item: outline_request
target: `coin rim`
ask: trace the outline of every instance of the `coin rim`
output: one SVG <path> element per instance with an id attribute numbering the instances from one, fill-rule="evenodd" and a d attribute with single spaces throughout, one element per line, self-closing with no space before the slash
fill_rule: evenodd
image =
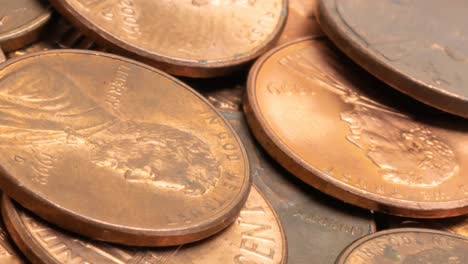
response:
<path id="1" fill-rule="evenodd" d="M 18 205 L 13 204 L 13 200 L 4 193 L 1 198 L 2 217 L 8 232 L 16 244 L 31 262 L 36 263 L 53 263 L 62 264 L 54 258 L 50 256 L 44 248 L 40 246 L 32 236 L 30 232 L 27 232 L 20 217 L 18 212 L 27 209 L 22 208 L 18 208 Z M 281 248 L 283 257 L 281 260 L 280 264 L 287 264 L 288 254 L 287 239 L 279 217 L 273 207 L 258 187 L 252 185 L 252 189 L 255 189 L 268 206 L 274 217 L 280 233 L 281 235 L 282 246 Z M 58 230 L 58 232 L 68 232 L 65 230 Z M 50 228 L 55 229 L 52 225 Z M 224 236 L 221 232 L 220 236 Z M 29 243 L 25 241 L 33 241 Z"/>
<path id="2" fill-rule="evenodd" d="M 338 264 L 344 264 L 351 253 L 358 247 L 365 243 L 378 237 L 388 235 L 400 233 L 426 233 L 433 234 L 442 235 L 463 240 L 468 241 L 466 237 L 459 235 L 447 232 L 432 229 L 424 228 L 395 228 L 392 229 L 381 231 L 361 238 L 357 240 L 344 249 L 337 259 L 335 263 Z"/>
<path id="3" fill-rule="evenodd" d="M 437 218 L 454 216 L 458 216 L 468 212 L 468 198 L 441 202 L 421 202 L 411 201 L 387 197 L 367 192 L 353 186 L 348 185 L 341 181 L 326 174 L 305 161 L 292 150 L 278 137 L 272 128 L 268 125 L 259 105 L 255 94 L 256 88 L 256 82 L 263 65 L 273 56 L 278 52 L 290 46 L 304 42 L 315 41 L 327 41 L 325 37 L 317 36 L 315 37 L 307 37 L 289 42 L 274 49 L 262 56 L 253 66 L 249 74 L 243 107 L 247 117 L 247 121 L 255 137 L 267 152 L 286 169 L 301 180 L 315 188 L 327 194 L 351 204 L 368 209 L 401 216 L 423 218 Z"/>
<path id="4" fill-rule="evenodd" d="M 39 38 L 39 34 L 41 30 L 49 21 L 52 15 L 51 7 L 46 7 L 44 10 L 44 14 L 40 15 L 28 23 L 27 23 L 3 34 L 0 34 L 0 47 L 5 53 L 10 52 L 23 47 L 33 42 Z"/>
<path id="5" fill-rule="evenodd" d="M 282 5 L 279 18 L 276 27 L 262 43 L 262 44 L 238 57 L 232 56 L 225 59 L 219 59 L 206 62 L 202 60 L 190 60 L 167 56 L 156 52 L 149 52 L 145 49 L 140 48 L 121 40 L 118 36 L 101 29 L 85 17 L 71 6 L 68 1 L 62 0 L 49 0 L 56 10 L 69 20 L 72 24 L 89 37 L 95 40 L 100 44 L 107 47 L 117 53 L 137 60 L 151 65 L 172 74 L 181 76 L 202 78 L 215 77 L 230 73 L 238 69 L 245 64 L 251 61 L 275 46 L 276 41 L 278 40 L 285 26 L 288 13 L 288 0 L 282 0 Z"/>
<path id="6" fill-rule="evenodd" d="M 360 42 L 349 36 L 349 32 L 343 29 L 347 28 L 341 18 L 333 19 L 339 15 L 334 14 L 336 9 L 336 0 L 318 0 L 317 11 L 317 19 L 323 31 L 333 42 L 338 48 L 368 72 L 400 92 L 405 94 L 425 104 L 443 111 L 466 118 L 468 118 L 468 95 L 464 98 L 460 95 L 427 83 L 403 72 L 390 63 L 387 63 L 377 55 L 372 53 L 365 44 Z M 331 11 L 326 6 L 325 1 L 334 7 Z"/>
<path id="7" fill-rule="evenodd" d="M 6 194 L 11 197 L 25 207 L 48 221 L 64 228 L 94 239 L 133 246 L 167 246 L 183 244 L 197 241 L 215 234 L 229 225 L 236 219 L 248 196 L 251 182 L 249 160 L 242 142 L 231 126 L 221 114 L 201 95 L 184 83 L 165 73 L 152 67 L 130 59 L 119 56 L 96 51 L 64 49 L 37 52 L 10 60 L 0 66 L 0 72 L 4 70 L 9 66 L 21 61 L 35 57 L 48 56 L 57 56 L 65 54 L 77 54 L 95 56 L 123 62 L 137 66 L 166 78 L 190 92 L 209 107 L 224 123 L 226 130 L 231 132 L 239 147 L 240 152 L 244 160 L 244 176 L 242 186 L 230 203 L 220 208 L 218 212 L 209 218 L 181 228 L 170 228 L 150 229 L 130 227 L 107 223 L 79 214 L 52 202 L 19 184 L 17 179 L 13 176 L 0 164 L 0 185 Z"/>

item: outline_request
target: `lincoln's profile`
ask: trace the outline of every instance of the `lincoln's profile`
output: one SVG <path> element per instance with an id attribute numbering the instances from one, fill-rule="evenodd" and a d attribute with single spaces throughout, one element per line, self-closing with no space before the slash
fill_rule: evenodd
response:
<path id="1" fill-rule="evenodd" d="M 71 149 L 78 149 L 89 154 L 89 162 L 99 167 L 109 170 L 109 174 L 116 174 L 130 182 L 150 184 L 168 190 L 177 190 L 192 196 L 202 195 L 208 192 L 216 185 L 221 173 L 221 169 L 219 163 L 205 142 L 191 133 L 167 125 L 120 119 L 118 114 L 107 108 L 99 98 L 95 98 L 82 89 L 74 80 L 56 69 L 37 64 L 32 64 L 0 77 L 0 147 L 12 146 L 18 148 L 34 157 L 37 162 L 32 165 L 39 176 L 47 171 L 51 160 L 59 158 L 57 151 L 65 152 Z M 41 183 L 46 183 L 43 179 Z"/>
<path id="2" fill-rule="evenodd" d="M 388 107 L 370 99 L 349 88 L 340 81 L 322 71 L 313 61 L 305 56 L 297 56 L 282 61 L 287 67 L 313 81 L 320 87 L 333 94 L 337 95 L 347 105 L 349 110 L 342 110 L 339 118 L 348 125 L 350 133 L 346 139 L 365 153 L 366 157 L 377 166 L 379 174 L 386 180 L 393 183 L 422 187 L 432 187 L 443 183 L 457 173 L 458 167 L 455 155 L 450 146 L 441 139 L 428 128 L 413 121 L 406 116 Z M 335 61 L 333 53 L 322 56 Z M 333 67 L 339 67 L 339 63 L 332 62 Z M 336 69 L 341 72 L 348 69 Z M 324 49 L 322 53 L 324 54 L 328 51 Z"/>

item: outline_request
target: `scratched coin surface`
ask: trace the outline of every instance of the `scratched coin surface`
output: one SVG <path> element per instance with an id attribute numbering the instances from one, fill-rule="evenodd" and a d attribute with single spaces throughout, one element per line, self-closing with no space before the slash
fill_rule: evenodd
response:
<path id="1" fill-rule="evenodd" d="M 255 58 L 271 47 L 279 36 L 285 22 L 287 14 L 287 0 L 258 1 L 254 0 L 168 0 L 158 1 L 136 0 L 52 0 L 51 2 L 59 11 L 84 32 L 96 39 L 116 52 L 131 56 L 144 62 L 149 63 L 172 74 L 193 77 L 210 77 L 224 74 L 245 63 Z"/>
<path id="2" fill-rule="evenodd" d="M 398 90 L 414 98 L 439 109 L 468 118 L 468 45 L 468 30 L 465 25 L 468 6 L 464 0 L 457 0 L 446 2 L 435 0 L 409 0 L 403 1 L 385 0 L 381 1 L 367 0 L 319 0 L 318 9 L 319 22 L 323 30 L 346 54 L 371 73 Z"/>
<path id="3" fill-rule="evenodd" d="M 307 39 L 288 44 L 271 52 L 256 63 L 249 77 L 245 103 L 249 123 L 257 139 L 271 155 L 294 174 L 309 184 L 326 193 L 353 204 L 373 210 L 411 217 L 431 218 L 460 215 L 468 212 L 468 180 L 465 176 L 468 172 L 468 125 L 464 119 L 444 113 L 419 103 L 389 88 L 385 84 L 374 79 L 349 60 L 324 39 Z"/>
<path id="4" fill-rule="evenodd" d="M 98 52 L 67 50 L 37 53 L 11 60 L 0 68 L 0 149 L 2 153 L 0 185 L 5 192 L 24 206 L 45 219 L 69 230 L 97 239 L 131 245 L 174 245 L 198 240 L 214 234 L 233 222 L 247 197 L 250 185 L 248 160 L 243 146 L 229 125 L 202 96 L 172 77 L 148 66 L 120 57 Z"/>
<path id="5" fill-rule="evenodd" d="M 468 256 L 468 241 L 466 238 L 448 233 L 426 229 L 406 228 L 408 229 L 395 229 L 376 233 L 363 238 L 350 245 L 336 261 L 337 264 L 404 264 L 435 263 L 458 264 L 466 263 Z"/>
<path id="6" fill-rule="evenodd" d="M 310 36 L 323 35 L 316 19 L 315 13 L 317 1 L 315 0 L 289 0 L 289 5 L 288 15 L 285 27 L 278 41 L 278 45 L 300 38 Z"/>
<path id="7" fill-rule="evenodd" d="M 31 43 L 39 37 L 38 33 L 49 20 L 51 13 L 44 1 L 40 0 L 17 0 L 13 1 L 9 0 L 0 0 L 0 47 L 5 53 L 22 47 Z"/>
<path id="8" fill-rule="evenodd" d="M 222 114 L 231 124 L 243 142 L 250 159 L 251 174 L 253 182 L 262 192 L 268 200 L 280 218 L 288 243 L 288 263 L 301 264 L 317 263 L 325 264 L 334 262 L 340 253 L 351 243 L 358 239 L 375 231 L 375 223 L 370 213 L 344 204 L 323 194 L 304 184 L 273 162 L 265 153 L 260 150 L 249 133 L 243 113 L 223 110 Z"/>
<path id="9" fill-rule="evenodd" d="M 33 263 L 101 263 L 158 264 L 162 263 L 175 264 L 246 263 L 273 264 L 282 264 L 287 262 L 286 241 L 279 220 L 269 204 L 257 189 L 253 188 L 235 223 L 215 236 L 194 244 L 165 248 L 151 248 L 143 249 L 122 247 L 99 242 L 94 242 L 68 233 L 48 224 L 19 206 L 5 196 L 3 202 L 5 209 L 3 213 L 9 231 L 18 245 Z"/>

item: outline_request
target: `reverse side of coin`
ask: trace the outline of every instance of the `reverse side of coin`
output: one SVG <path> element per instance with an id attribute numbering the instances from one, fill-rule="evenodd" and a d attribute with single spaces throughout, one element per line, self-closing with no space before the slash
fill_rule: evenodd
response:
<path id="1" fill-rule="evenodd" d="M 320 0 L 318 7 L 318 16 L 322 29 L 335 43 L 344 52 L 368 71 L 398 90 L 414 98 L 439 109 L 468 118 L 468 75 L 468 30 L 465 26 L 468 7 L 465 1 L 459 0 L 444 2 L 433 0 L 421 0 L 399 1 L 386 0 L 382 1 L 364 0 Z"/>
<path id="2" fill-rule="evenodd" d="M 286 24 L 284 29 L 278 41 L 278 45 L 301 38 L 310 36 L 314 36 L 323 35 L 316 19 L 315 13 L 316 9 L 317 1 L 315 0 L 289 0 L 289 5 L 288 16 Z"/>
<path id="3" fill-rule="evenodd" d="M 279 36 L 287 16 L 287 0 L 260 1 L 242 0 L 196 0 L 156 1 L 134 0 L 126 1 L 52 0 L 51 3 L 65 16 L 85 33 L 116 52 L 129 56 L 150 64 L 172 74 L 191 77 L 210 77 L 222 75 L 255 58 L 270 48 Z"/>
<path id="4" fill-rule="evenodd" d="M 448 233 L 426 229 L 409 229 L 396 229 L 380 232 L 370 235 L 355 242 L 346 249 L 336 262 L 338 264 L 402 264 L 425 263 L 447 263 L 452 264 L 465 263 L 468 256 L 468 241 L 466 238 Z"/>
<path id="5" fill-rule="evenodd" d="M 435 218 L 465 214 L 468 210 L 468 181 L 465 176 L 468 172 L 468 129 L 465 120 L 432 109 L 398 93 L 372 78 L 336 50 L 324 39 L 305 39 L 276 49 L 258 61 L 252 70 L 248 82 L 246 108 L 249 123 L 257 139 L 272 156 L 295 175 L 321 191 L 353 204 L 373 210 L 410 217 Z"/>
<path id="6" fill-rule="evenodd" d="M 160 263 L 173 264 L 246 263 L 282 264 L 287 262 L 286 241 L 279 220 L 266 200 L 256 188 L 252 188 L 250 195 L 238 218 L 235 223 L 222 232 L 211 238 L 195 244 L 166 248 L 153 248 L 143 249 L 122 247 L 93 241 L 72 235 L 48 224 L 14 203 L 5 196 L 3 202 L 5 208 L 2 212 L 8 227 L 18 245 L 33 263 L 100 263 L 105 264 L 109 263 L 153 264 Z"/>
<path id="7" fill-rule="evenodd" d="M 262 191 L 277 213 L 282 223 L 288 243 L 288 259 L 290 263 L 301 264 L 311 263 L 311 259 L 316 263 L 333 263 L 339 254 L 351 243 L 358 239 L 375 231 L 375 223 L 369 212 L 351 207 L 320 193 L 312 188 L 305 185 L 277 165 L 255 146 L 254 140 L 250 134 L 245 120 L 242 113 L 230 111 L 220 111 L 231 124 L 243 142 L 250 159 L 251 173 L 254 184 Z"/>
<path id="8" fill-rule="evenodd" d="M 26 207 L 45 219 L 67 229 L 97 239 L 131 245 L 172 245 L 195 241 L 213 235 L 233 222 L 246 199 L 250 186 L 248 160 L 241 142 L 229 125 L 202 96 L 172 77 L 148 66 L 120 57 L 98 52 L 65 50 L 37 53 L 11 60 L 0 67 L 0 101 L 3 106 L 0 112 L 0 148 L 3 154 L 0 160 L 1 170 L 0 185 L 6 193 Z"/>
<path id="9" fill-rule="evenodd" d="M 9 0 L 0 0 L 0 48 L 5 52 L 9 52 L 27 45 L 36 40 L 39 36 L 39 32 L 48 21 L 51 15 L 51 12 L 45 3 L 41 0 L 17 0 L 13 1 Z"/>

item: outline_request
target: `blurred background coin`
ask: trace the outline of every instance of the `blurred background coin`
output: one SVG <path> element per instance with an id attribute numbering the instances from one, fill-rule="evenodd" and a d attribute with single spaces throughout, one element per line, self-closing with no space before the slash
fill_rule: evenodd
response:
<path id="1" fill-rule="evenodd" d="M 5 264 L 21 264 L 26 263 L 23 259 L 22 255 L 16 249 L 13 245 L 14 245 L 6 229 L 2 220 L 0 220 L 0 263 Z"/>
<path id="2" fill-rule="evenodd" d="M 97 242 L 76 236 L 61 230 L 45 222 L 11 201 L 5 196 L 3 200 L 4 207 L 3 215 L 7 223 L 8 228 L 18 245 L 33 263 L 61 264 L 66 263 L 99 263 L 106 264 L 121 263 L 136 264 L 151 263 L 184 264 L 189 263 L 193 264 L 244 263 L 260 263 L 283 264 L 287 263 L 286 241 L 279 221 L 272 208 L 256 188 L 252 188 L 250 195 L 237 220 L 224 231 L 206 240 L 193 244 L 164 248 L 130 248 Z"/>
<path id="3" fill-rule="evenodd" d="M 454 264 L 465 263 L 468 256 L 468 240 L 461 236 L 454 235 L 449 233 L 425 229 L 416 229 L 409 228 L 405 229 L 395 229 L 376 233 L 363 238 L 355 242 L 346 249 L 336 262 L 338 264 L 388 264 L 437 263 L 441 263 Z"/>
<path id="4" fill-rule="evenodd" d="M 40 32 L 49 20 L 51 16 L 51 12 L 45 1 L 39 0 L 0 0 L 0 49 L 6 53 L 25 46 L 37 40 Z"/>
<path id="5" fill-rule="evenodd" d="M 320 24 L 323 30 L 343 52 L 371 73 L 394 88 L 414 98 L 439 109 L 468 118 L 468 40 L 468 32 L 466 16 L 468 12 L 468 6 L 464 0 L 456 0 L 447 2 L 435 0 L 408 0 L 404 1 L 384 0 L 380 1 L 368 0 L 319 0 L 318 16 Z"/>
<path id="6" fill-rule="evenodd" d="M 397 92 L 371 77 L 336 50 L 325 39 L 306 39 L 285 45 L 267 54 L 255 64 L 249 77 L 247 91 L 247 98 L 244 102 L 249 124 L 255 136 L 272 157 L 295 175 L 321 191 L 352 204 L 373 210 L 410 217 L 437 218 L 466 214 L 468 210 L 468 179 L 464 176 L 468 171 L 468 128 L 466 120 L 432 109 Z"/>
<path id="7" fill-rule="evenodd" d="M 68 50 L 37 53 L 11 60 L 0 67 L 0 141 L 2 174 L 0 178 L 0 185 L 4 191 L 27 208 L 49 221 L 67 229 L 95 239 L 131 245 L 158 246 L 177 245 L 202 239 L 217 233 L 235 220 L 247 197 L 250 186 L 248 159 L 240 141 L 229 125 L 202 96 L 172 77 L 151 67 L 120 57 L 98 52 Z"/>
<path id="8" fill-rule="evenodd" d="M 225 74 L 255 58 L 270 48 L 274 44 L 282 30 L 287 16 L 287 0 L 254 1 L 250 0 L 195 0 L 161 1 L 129 0 L 116 2 L 112 0 L 97 1 L 69 0 L 55 0 L 50 1 L 57 9 L 61 13 L 86 34 L 113 51 L 120 53 L 150 64 L 172 74 L 191 77 L 211 77 Z"/>

